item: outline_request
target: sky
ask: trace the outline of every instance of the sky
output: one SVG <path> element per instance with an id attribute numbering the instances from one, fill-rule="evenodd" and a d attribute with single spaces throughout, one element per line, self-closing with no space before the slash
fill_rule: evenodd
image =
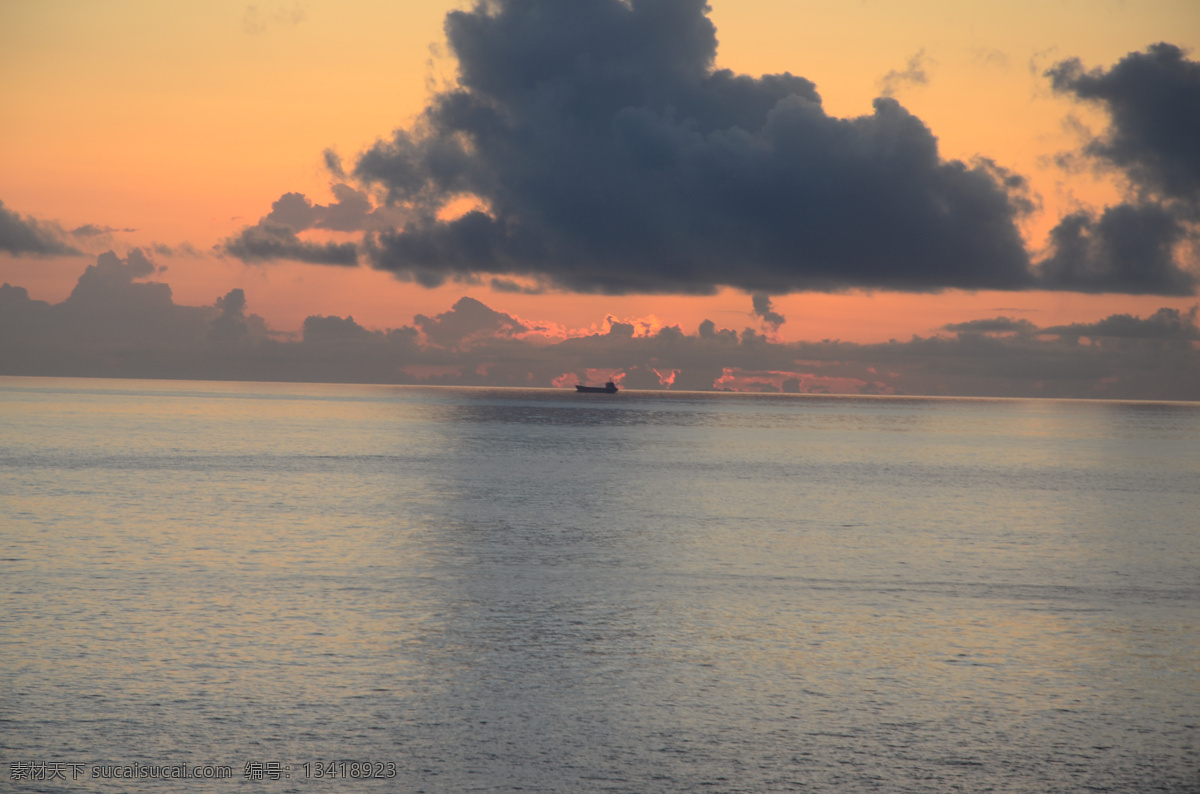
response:
<path id="1" fill-rule="evenodd" d="M 780 0 L 505 0 L 484 3 L 411 2 L 48 0 L 0 7 L 0 373 L 560 386 L 612 377 L 628 388 L 722 388 L 821 392 L 1200 399 L 1200 337 L 1195 320 L 1200 269 L 1200 14 L 1185 0 L 996 2 Z"/>

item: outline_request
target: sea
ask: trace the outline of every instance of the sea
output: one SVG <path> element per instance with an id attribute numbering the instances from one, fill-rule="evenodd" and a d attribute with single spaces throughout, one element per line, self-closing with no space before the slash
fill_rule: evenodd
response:
<path id="1" fill-rule="evenodd" d="M 14 792 L 769 792 L 1200 792 L 1200 403 L 1180 403 L 648 392 L 589 395 L 562 390 L 28 378 L 0 377 L 0 790 Z"/>

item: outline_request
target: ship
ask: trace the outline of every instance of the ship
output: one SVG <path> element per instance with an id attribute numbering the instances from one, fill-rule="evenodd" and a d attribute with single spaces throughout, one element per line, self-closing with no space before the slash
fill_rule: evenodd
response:
<path id="1" fill-rule="evenodd" d="M 587 386 L 580 384 L 576 385 L 577 392 L 584 393 L 593 393 L 612 394 L 617 392 L 618 388 L 614 382 L 610 380 L 602 387 L 597 387 Z"/>

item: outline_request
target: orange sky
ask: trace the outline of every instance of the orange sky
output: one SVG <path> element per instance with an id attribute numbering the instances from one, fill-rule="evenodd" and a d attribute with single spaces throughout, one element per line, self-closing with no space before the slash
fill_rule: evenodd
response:
<path id="1" fill-rule="evenodd" d="M 691 332 L 705 318 L 734 329 L 754 324 L 748 295 L 732 289 L 704 298 L 650 296 L 512 295 L 461 283 L 428 290 L 361 267 L 354 271 L 290 263 L 251 266 L 212 254 L 213 245 L 264 215 L 283 192 L 299 191 L 322 203 L 330 199 L 321 152 L 331 146 L 348 158 L 418 113 L 428 90 L 454 78 L 454 63 L 439 45 L 447 2 L 247 2 L 163 3 L 154 0 L 46 0 L 0 4 L 0 200 L 11 210 L 71 229 L 87 223 L 124 229 L 90 242 L 90 251 L 188 243 L 203 255 L 157 256 L 178 303 L 206 305 L 235 286 L 246 290 L 249 308 L 280 330 L 295 331 L 308 314 L 352 315 L 369 328 L 407 324 L 415 313 L 437 314 L 465 294 L 512 314 L 580 329 L 615 317 L 653 316 Z M 938 135 L 943 157 L 968 159 L 980 153 L 1029 178 L 1043 205 L 1024 231 L 1035 249 L 1061 214 L 1080 205 L 1101 206 L 1120 195 L 1108 179 L 1062 172 L 1048 158 L 1080 143 L 1068 117 L 1098 130 L 1104 119 L 1096 111 L 1052 94 L 1040 72 L 1057 60 L 1076 55 L 1088 66 L 1110 66 L 1123 55 L 1163 39 L 1194 50 L 1200 46 L 1200 16 L 1191 0 L 1073 0 L 987 3 L 812 0 L 712 0 L 721 66 L 752 75 L 787 70 L 815 81 L 830 114 L 850 117 L 868 112 L 885 75 L 920 55 L 928 84 L 899 86 L 895 96 Z M 1145 315 L 1164 305 L 1186 310 L 1196 299 L 1055 293 L 946 293 L 930 295 L 884 293 L 776 295 L 774 307 L 788 318 L 780 338 L 876 341 L 929 333 L 948 322 L 1004 315 L 1027 317 L 1040 325 L 1093 321 L 1117 311 Z M 67 295 L 89 257 L 38 259 L 0 254 L 0 281 L 27 287 L 33 297 L 57 302 Z"/>

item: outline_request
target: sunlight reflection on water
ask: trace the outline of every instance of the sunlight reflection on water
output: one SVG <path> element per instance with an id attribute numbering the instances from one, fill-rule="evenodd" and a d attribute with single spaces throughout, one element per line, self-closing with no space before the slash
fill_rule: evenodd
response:
<path id="1" fill-rule="evenodd" d="M 0 538 L 0 741 L 4 761 L 233 765 L 236 783 L 189 781 L 177 790 L 331 788 L 402 790 L 750 791 L 840 787 L 855 790 L 1195 790 L 1200 716 L 1199 547 L 1200 405 L 632 393 L 597 397 L 547 391 L 0 378 Z M 396 780 L 305 780 L 302 763 L 338 759 L 395 762 Z M 248 761 L 290 765 L 290 780 L 243 781 Z M 87 781 L 94 791 L 162 791 L 165 781 Z M 77 784 L 27 784 L 3 778 L 15 790 L 80 790 Z"/>

